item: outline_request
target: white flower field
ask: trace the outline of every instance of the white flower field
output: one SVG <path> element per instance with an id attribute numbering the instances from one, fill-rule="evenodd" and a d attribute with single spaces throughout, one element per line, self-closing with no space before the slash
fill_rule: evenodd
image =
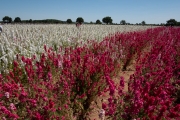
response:
<path id="1" fill-rule="evenodd" d="M 57 50 L 60 45 L 63 48 L 69 46 L 80 46 L 84 44 L 89 40 L 91 40 L 102 41 L 104 37 L 117 32 L 127 32 L 131 31 L 144 30 L 151 27 L 152 26 L 135 26 L 127 25 L 129 26 L 123 25 L 82 25 L 79 29 L 74 25 L 24 25 L 20 25 L 16 24 L 18 25 L 4 25 L 3 27 L 3 31 L 0 35 L 0 72 L 6 69 L 13 59 L 15 59 L 17 54 L 21 55 L 22 56 L 30 57 L 35 54 L 38 60 L 39 58 L 40 53 L 44 52 L 44 45 L 51 47 L 55 50 Z"/>

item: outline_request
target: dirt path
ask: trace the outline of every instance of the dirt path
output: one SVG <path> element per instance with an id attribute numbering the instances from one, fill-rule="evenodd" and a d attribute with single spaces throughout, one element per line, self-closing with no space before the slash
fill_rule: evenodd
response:
<path id="1" fill-rule="evenodd" d="M 98 115 L 101 108 L 102 100 L 104 101 L 102 102 L 106 102 L 107 101 L 109 97 L 108 93 L 103 96 L 98 98 L 96 102 L 98 103 L 93 102 L 92 105 L 93 107 L 94 105 L 94 109 L 90 115 L 90 120 L 100 120 Z M 120 76 L 124 77 L 125 81 L 125 89 L 123 90 L 128 91 L 128 82 L 130 75 L 132 75 L 134 72 L 134 70 L 130 71 L 123 71 L 119 72 L 118 76 L 116 76 L 118 77 L 113 80 L 117 83 L 119 82 L 119 80 Z"/>
<path id="2" fill-rule="evenodd" d="M 133 57 L 133 59 L 130 64 L 127 68 L 127 71 L 120 71 L 118 75 L 117 74 L 116 78 L 113 79 L 116 84 L 118 84 L 120 80 L 120 77 L 124 77 L 125 82 L 125 86 L 124 91 L 127 92 L 128 90 L 128 81 L 131 75 L 134 74 L 136 61 Z M 100 105 L 102 105 L 102 101 L 105 102 L 107 101 L 109 97 L 109 93 L 106 93 L 104 96 L 100 97 L 97 98 L 96 103 L 94 101 L 92 104 L 93 108 L 94 108 L 91 114 L 90 115 L 90 120 L 100 120 L 98 115 L 100 110 L 101 110 L 102 106 Z"/>
<path id="3" fill-rule="evenodd" d="M 128 81 L 131 75 L 134 74 L 135 70 L 136 63 L 137 64 L 138 64 L 136 60 L 137 60 L 136 56 L 137 56 L 136 54 L 133 58 L 133 59 L 130 63 L 128 67 L 127 65 L 127 71 L 120 71 L 116 78 L 112 79 L 116 82 L 114 83 L 119 83 L 120 79 L 120 76 L 124 77 L 125 82 L 125 86 L 124 91 L 127 92 L 128 90 Z M 100 110 L 102 107 L 101 108 L 102 103 L 102 99 L 104 103 L 105 102 L 108 100 L 109 96 L 109 95 L 107 92 L 104 96 L 100 97 L 99 96 L 96 102 L 97 102 L 96 105 L 94 101 L 92 104 L 92 107 L 94 104 L 94 109 L 90 115 L 90 120 L 100 120 L 98 115 Z M 151 43 L 147 43 L 147 45 L 143 49 L 141 54 L 142 56 L 149 52 L 150 52 L 152 45 L 151 47 Z"/>

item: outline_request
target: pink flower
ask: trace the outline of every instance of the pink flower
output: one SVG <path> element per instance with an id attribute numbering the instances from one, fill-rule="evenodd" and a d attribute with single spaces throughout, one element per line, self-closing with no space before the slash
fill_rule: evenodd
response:
<path id="1" fill-rule="evenodd" d="M 62 108 L 60 107 L 58 107 L 58 110 L 62 110 Z"/>
<path id="2" fill-rule="evenodd" d="M 5 116 L 4 118 L 3 116 L 2 120 L 6 120 Z"/>
<path id="3" fill-rule="evenodd" d="M 48 72 L 48 78 L 51 82 L 52 78 L 52 73 L 50 72 Z"/>
<path id="4" fill-rule="evenodd" d="M 4 79 L 3 78 L 2 74 L 0 74 L 0 80 Z"/>
<path id="5" fill-rule="evenodd" d="M 18 62 L 16 61 L 14 61 L 14 67 L 18 67 Z"/>
<path id="6" fill-rule="evenodd" d="M 102 109 L 106 109 L 107 108 L 107 104 L 103 103 L 102 104 Z"/>
<path id="7" fill-rule="evenodd" d="M 31 99 L 29 100 L 32 106 L 36 107 L 37 105 L 37 101 L 33 99 Z"/>
<path id="8" fill-rule="evenodd" d="M 80 94 L 79 98 L 83 98 L 87 95 L 85 93 L 81 95 Z"/>
<path id="9" fill-rule="evenodd" d="M 50 98 L 49 103 L 49 108 L 53 108 L 55 104 Z"/>
<path id="10" fill-rule="evenodd" d="M 41 120 L 41 116 L 37 111 L 35 114 L 37 120 Z"/>
<path id="11" fill-rule="evenodd" d="M 45 101 L 48 101 L 48 98 L 47 97 L 43 97 L 44 102 Z"/>
<path id="12" fill-rule="evenodd" d="M 67 109 L 68 109 L 68 105 L 66 104 L 63 106 Z"/>
<path id="13" fill-rule="evenodd" d="M 62 115 L 61 120 L 65 120 L 65 116 L 63 116 Z"/>
<path id="14" fill-rule="evenodd" d="M 10 109 L 12 110 L 16 110 L 16 108 L 14 104 L 12 103 L 10 103 Z"/>

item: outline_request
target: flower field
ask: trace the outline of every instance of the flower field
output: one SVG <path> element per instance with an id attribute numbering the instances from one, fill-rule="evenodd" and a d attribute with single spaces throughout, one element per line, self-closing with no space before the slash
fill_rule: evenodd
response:
<path id="1" fill-rule="evenodd" d="M 101 107 L 105 112 L 105 119 L 122 120 L 129 120 L 133 119 L 140 120 L 175 120 L 180 119 L 180 28 L 164 27 L 131 26 L 99 25 L 82 25 L 79 29 L 72 25 L 6 25 L 0 36 L 0 67 L 1 71 L 0 76 L 0 116 L 2 120 L 11 119 L 26 120 L 24 119 L 43 120 L 88 120 L 93 109 L 91 105 L 96 99 L 104 94 L 108 94 L 108 101 L 103 102 Z M 134 73 L 127 81 L 121 76 L 117 78 L 119 71 L 128 71 L 128 67 L 132 64 L 132 61 L 135 61 L 134 68 Z M 128 90 L 125 90 L 125 82 L 127 82 Z M 118 83 L 114 81 L 114 78 L 118 79 Z"/>
<path id="2" fill-rule="evenodd" d="M 117 32 L 117 31 L 122 32 L 142 30 L 143 30 L 149 27 L 129 26 L 123 26 L 107 25 L 109 26 L 101 25 L 84 25 L 79 29 L 73 25 L 5 25 L 3 30 L 4 31 L 1 35 L 0 40 L 0 71 L 3 71 L 8 65 L 8 63 L 15 59 L 17 54 L 19 54 L 28 57 L 32 57 L 32 55 L 36 55 L 36 56 L 39 61 L 40 55 L 40 54 L 44 52 L 44 45 L 47 45 L 47 47 L 51 47 L 54 49 L 53 50 L 57 51 L 59 47 L 64 48 L 68 46 L 72 46 L 73 47 L 77 46 L 81 46 L 88 43 L 86 42 L 89 40 L 95 40 L 98 42 L 102 41 L 104 37 L 109 35 L 110 34 Z"/>

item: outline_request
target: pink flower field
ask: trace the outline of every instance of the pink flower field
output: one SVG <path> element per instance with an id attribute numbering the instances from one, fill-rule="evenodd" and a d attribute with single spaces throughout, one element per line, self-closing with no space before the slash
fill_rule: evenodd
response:
<path id="1" fill-rule="evenodd" d="M 44 45 L 45 52 L 41 54 L 39 60 L 36 59 L 36 55 L 30 58 L 17 54 L 15 59 L 8 69 L 8 72 L 1 72 L 0 77 L 0 119 L 5 120 L 86 120 L 91 119 L 91 112 L 97 108 L 91 104 L 97 101 L 96 100 L 101 98 L 105 93 L 107 96 L 107 100 L 101 102 L 99 110 L 104 110 L 105 114 L 104 118 L 96 118 L 96 120 L 102 119 L 119 120 L 180 120 L 180 27 L 159 27 L 138 31 L 123 32 L 121 33 L 117 32 L 103 38 L 102 42 L 98 42 L 95 40 L 89 40 L 86 45 L 80 46 L 63 48 L 60 46 L 57 51 L 47 45 Z M 131 70 L 133 73 L 128 80 L 118 74 L 121 72 L 126 72 Z M 134 66 L 130 69 L 128 68 Z"/>

